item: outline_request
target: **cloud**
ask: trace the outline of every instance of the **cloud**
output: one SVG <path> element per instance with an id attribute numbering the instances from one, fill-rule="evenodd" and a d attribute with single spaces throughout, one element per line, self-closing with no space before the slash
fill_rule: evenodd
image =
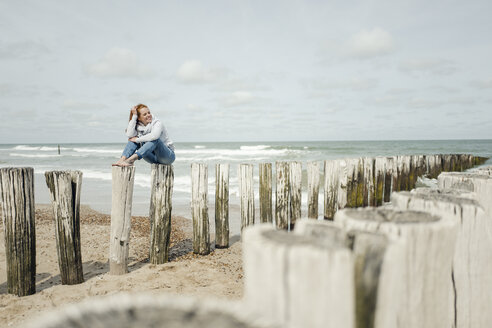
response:
<path id="1" fill-rule="evenodd" d="M 127 98 L 130 102 L 135 103 L 143 103 L 157 101 L 164 99 L 167 97 L 167 93 L 158 91 L 156 92 L 136 92 L 128 94 Z"/>
<path id="2" fill-rule="evenodd" d="M 91 103 L 79 101 L 71 99 L 66 99 L 61 106 L 63 109 L 72 110 L 86 110 L 103 109 L 108 107 L 107 105 L 98 103 Z"/>
<path id="3" fill-rule="evenodd" d="M 394 51 L 394 42 L 391 34 L 382 28 L 377 27 L 370 30 L 363 30 L 352 36 L 345 45 L 347 55 L 354 58 L 363 59 L 371 58 L 389 54 Z"/>
<path id="4" fill-rule="evenodd" d="M 362 91 L 371 89 L 375 88 L 378 84 L 378 80 L 371 78 L 360 78 L 356 78 L 334 81 L 328 81 L 324 79 L 317 78 L 309 79 L 305 79 L 300 81 L 301 85 L 314 92 L 310 92 L 310 98 L 321 98 L 329 95 L 325 92 L 332 90 L 343 89 L 355 91 Z"/>
<path id="5" fill-rule="evenodd" d="M 150 77 L 154 75 L 149 68 L 139 63 L 137 56 L 134 52 L 128 49 L 115 47 L 110 49 L 98 62 L 85 67 L 85 70 L 89 75 L 102 78 L 141 78 Z"/>
<path id="6" fill-rule="evenodd" d="M 247 91 L 236 91 L 231 93 L 221 101 L 221 105 L 225 107 L 232 107 L 245 105 L 252 104 L 256 99 L 251 92 Z"/>
<path id="7" fill-rule="evenodd" d="M 399 66 L 399 69 L 404 72 L 412 74 L 421 74 L 444 75 L 450 75 L 456 72 L 457 70 L 453 62 L 449 60 L 443 59 L 414 59 L 401 62 Z"/>
<path id="8" fill-rule="evenodd" d="M 470 85 L 475 88 L 480 89 L 487 89 L 492 88 L 492 79 L 488 79 L 490 80 L 476 80 L 471 82 Z"/>
<path id="9" fill-rule="evenodd" d="M 50 54 L 49 48 L 45 45 L 39 42 L 33 41 L 21 41 L 23 42 L 3 43 L 5 42 L 0 43 L 0 59 L 37 59 L 40 55 Z"/>
<path id="10" fill-rule="evenodd" d="M 178 69 L 176 75 L 179 81 L 186 83 L 194 83 L 199 84 L 204 83 L 215 82 L 219 79 L 223 77 L 227 74 L 226 70 L 221 68 L 212 68 L 206 67 L 198 60 L 188 60 L 181 65 Z"/>

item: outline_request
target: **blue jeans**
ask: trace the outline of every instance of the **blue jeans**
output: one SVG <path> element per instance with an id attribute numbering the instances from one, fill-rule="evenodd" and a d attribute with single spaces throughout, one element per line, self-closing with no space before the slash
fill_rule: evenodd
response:
<path id="1" fill-rule="evenodd" d="M 126 146 L 121 156 L 129 157 L 136 153 L 139 160 L 143 158 L 146 162 L 153 164 L 171 164 L 175 161 L 175 156 L 174 151 L 166 146 L 159 138 L 155 140 L 141 143 L 137 143 L 129 141 Z"/>

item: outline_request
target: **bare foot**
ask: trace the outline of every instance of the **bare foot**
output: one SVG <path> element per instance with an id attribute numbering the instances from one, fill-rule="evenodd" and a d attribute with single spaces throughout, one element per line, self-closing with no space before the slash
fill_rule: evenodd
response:
<path id="1" fill-rule="evenodd" d="M 127 158 L 124 156 L 122 156 L 117 162 L 112 164 L 112 166 L 121 166 L 121 165 Z"/>
<path id="2" fill-rule="evenodd" d="M 133 166 L 133 162 L 135 161 L 124 160 L 126 161 L 124 161 L 117 166 L 123 167 L 132 166 Z"/>

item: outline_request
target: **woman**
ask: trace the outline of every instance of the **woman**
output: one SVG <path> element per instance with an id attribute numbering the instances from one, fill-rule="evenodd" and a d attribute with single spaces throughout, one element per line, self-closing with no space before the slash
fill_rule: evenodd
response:
<path id="1" fill-rule="evenodd" d="M 112 166 L 131 166 L 137 160 L 143 159 L 152 164 L 171 164 L 175 161 L 174 147 L 172 142 L 168 135 L 167 131 L 161 122 L 151 114 L 147 106 L 142 104 L 138 104 L 131 109 L 128 126 L 126 130 L 126 134 L 129 139 L 120 159 Z"/>

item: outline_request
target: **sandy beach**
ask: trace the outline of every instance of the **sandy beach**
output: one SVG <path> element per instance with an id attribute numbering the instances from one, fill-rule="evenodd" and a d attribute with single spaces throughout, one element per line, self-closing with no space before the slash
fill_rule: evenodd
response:
<path id="1" fill-rule="evenodd" d="M 36 294 L 22 298 L 7 294 L 6 279 L 6 263 L 3 224 L 0 228 L 0 327 L 22 327 L 25 322 L 33 319 L 40 314 L 66 304 L 79 302 L 88 298 L 125 292 L 169 293 L 226 299 L 238 299 L 242 297 L 243 289 L 243 278 L 241 248 L 238 236 L 232 236 L 229 249 L 215 249 L 207 256 L 193 255 L 191 242 L 192 230 L 191 220 L 178 216 L 172 216 L 172 229 L 170 251 L 170 261 L 162 265 L 151 265 L 148 261 L 148 250 L 150 225 L 147 217 L 137 216 L 132 218 L 132 224 L 129 261 L 129 273 L 122 276 L 110 276 L 108 260 L 110 229 L 110 216 L 96 211 L 87 206 L 81 206 L 81 232 L 82 256 L 85 282 L 78 285 L 61 285 L 57 257 L 54 225 L 51 205 L 36 205 L 36 248 L 37 252 L 36 285 Z"/>

